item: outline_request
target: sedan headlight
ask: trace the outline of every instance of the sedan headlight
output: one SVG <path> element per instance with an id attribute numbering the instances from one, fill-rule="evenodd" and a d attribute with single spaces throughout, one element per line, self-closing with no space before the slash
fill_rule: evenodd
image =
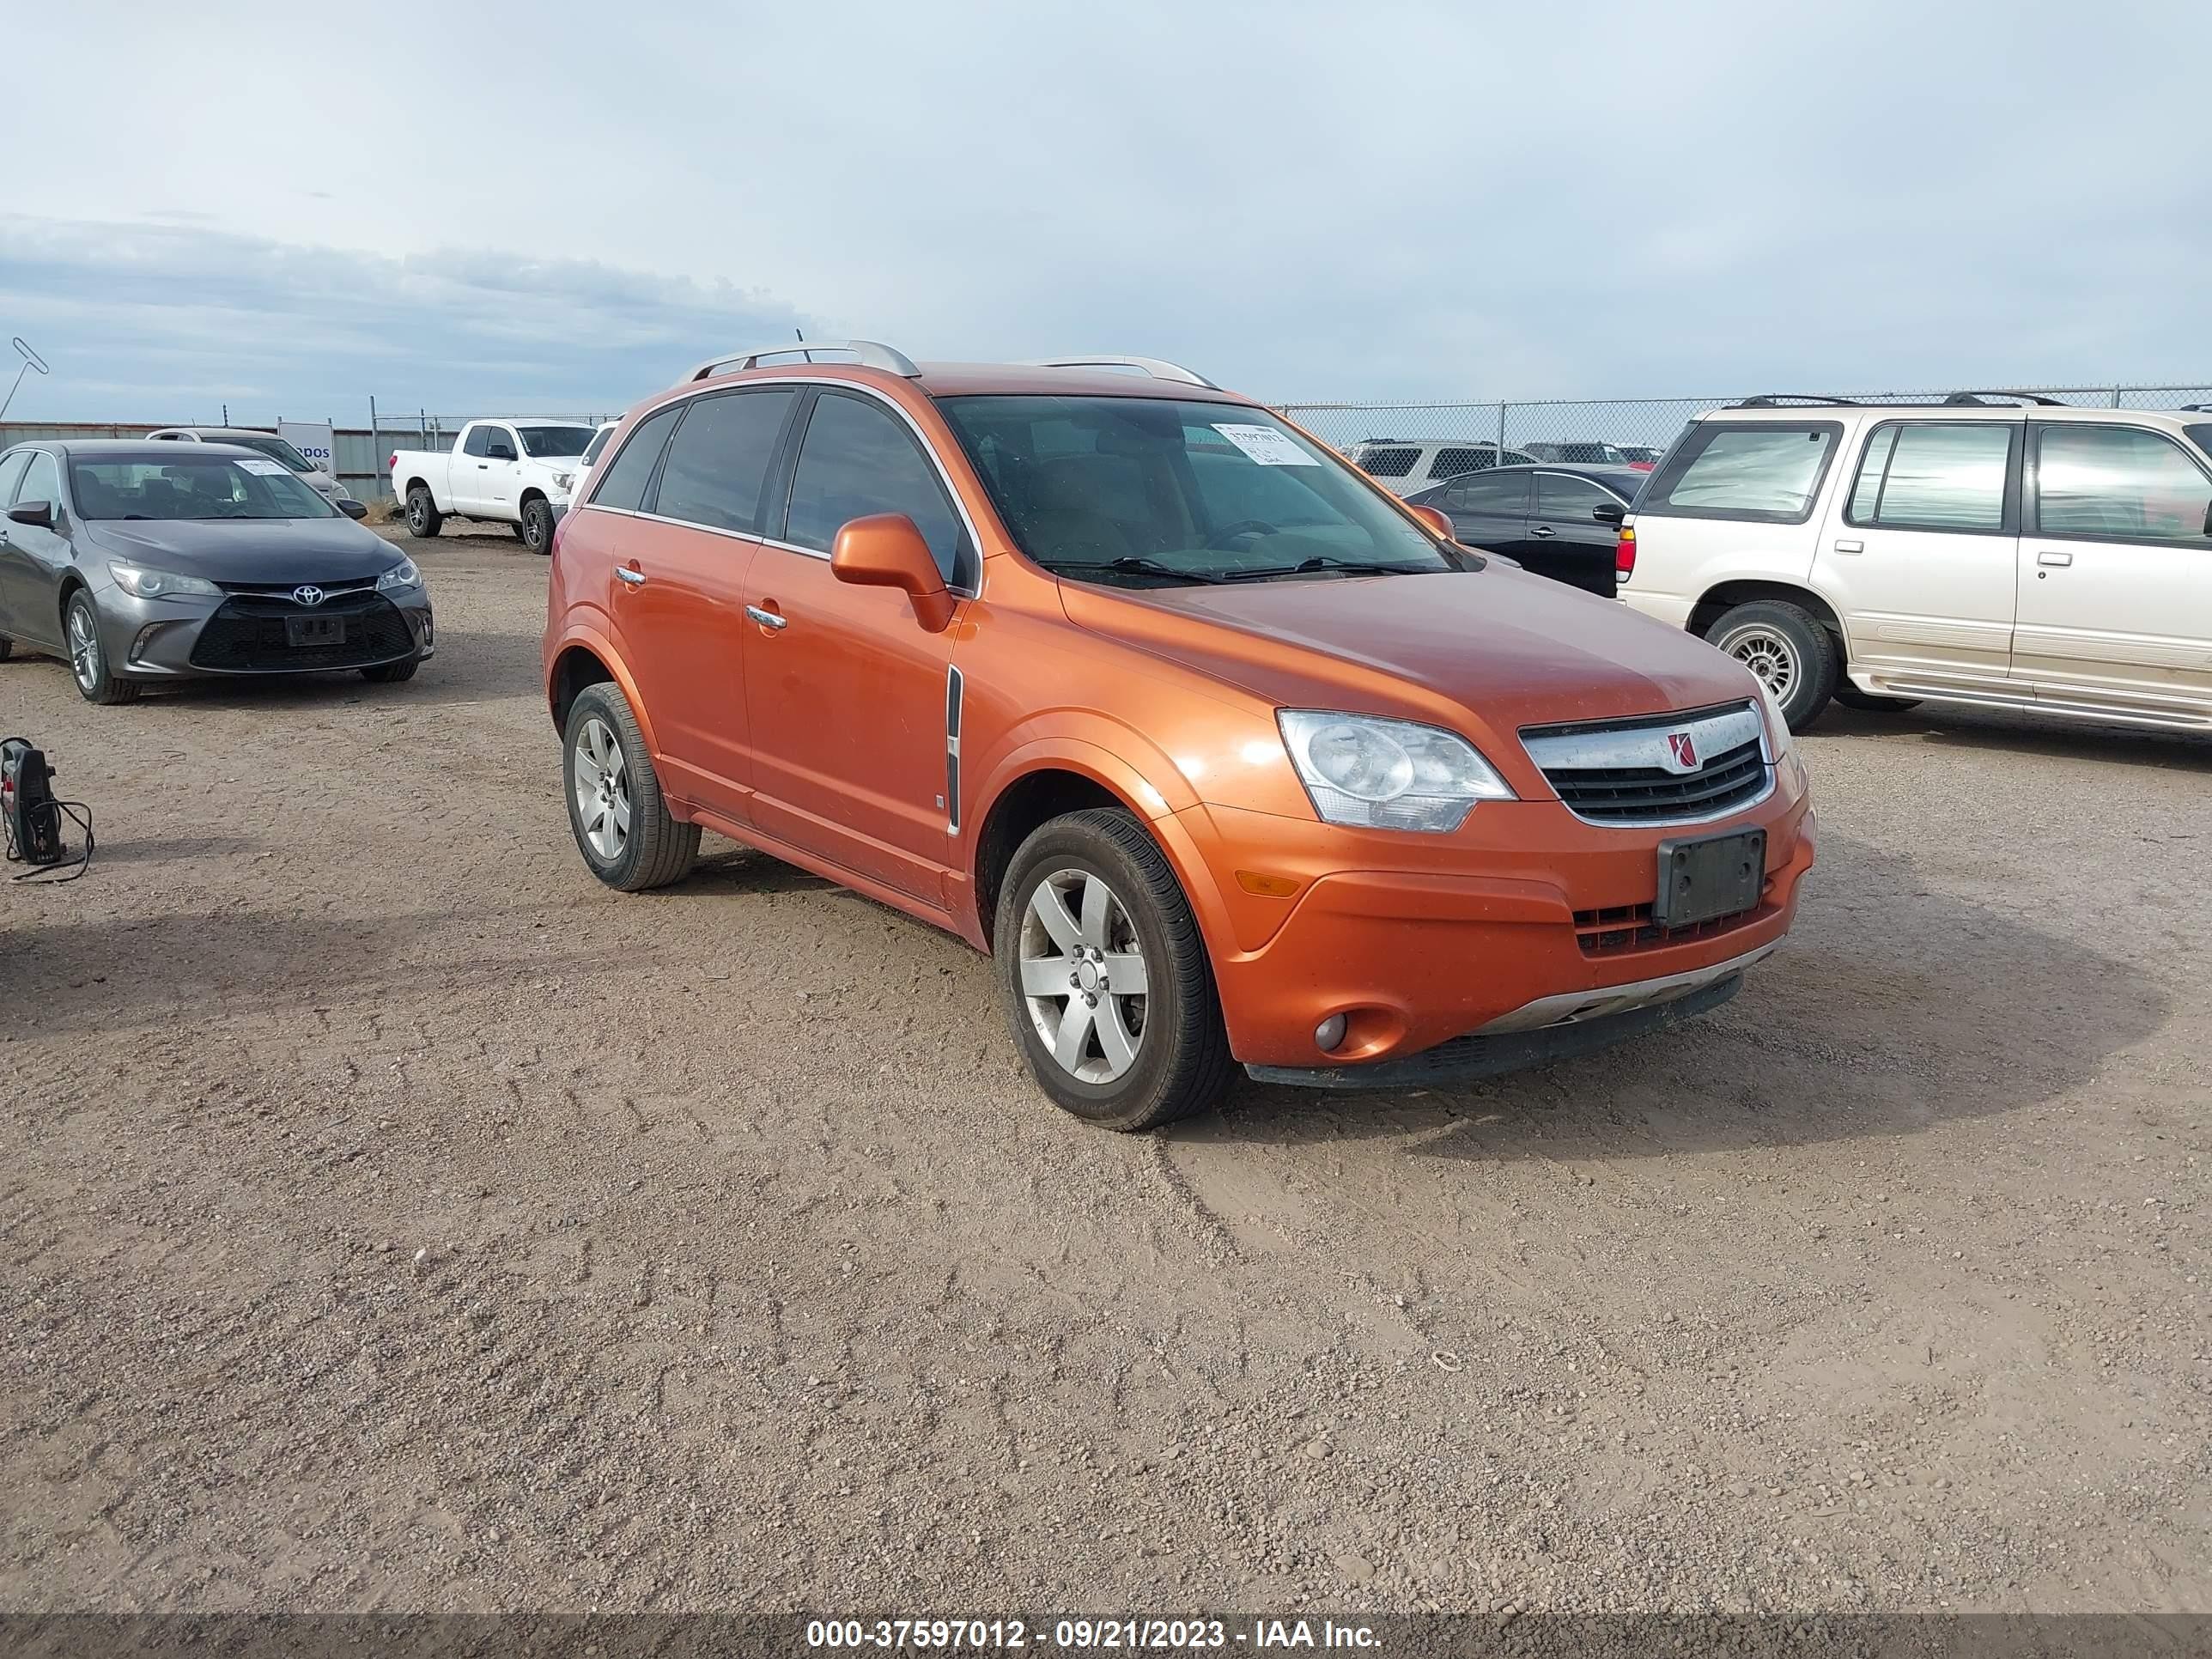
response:
<path id="1" fill-rule="evenodd" d="M 1441 833 L 1456 830 L 1480 799 L 1513 799 L 1512 791 L 1490 764 L 1464 739 L 1447 731 L 1410 722 L 1343 713 L 1286 709 L 1277 712 L 1285 744 L 1319 817 L 1329 823 Z"/>
<path id="2" fill-rule="evenodd" d="M 169 598 L 192 595 L 218 595 L 222 591 L 213 582 L 201 578 L 143 567 L 118 560 L 110 560 L 108 567 L 112 578 L 125 592 L 140 599 Z"/>
<path id="3" fill-rule="evenodd" d="M 380 592 L 410 588 L 420 585 L 421 573 L 411 558 L 403 557 L 400 562 L 380 574 L 375 582 L 375 589 Z"/>

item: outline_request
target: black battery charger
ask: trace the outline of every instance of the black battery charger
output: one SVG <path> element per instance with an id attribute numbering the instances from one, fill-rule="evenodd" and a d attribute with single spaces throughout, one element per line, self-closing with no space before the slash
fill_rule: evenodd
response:
<path id="1" fill-rule="evenodd" d="M 17 882 L 46 876 L 61 881 L 74 880 L 88 870 L 94 846 L 90 810 L 84 803 L 58 800 L 52 790 L 52 770 L 42 751 L 23 737 L 0 738 L 0 832 L 4 832 L 6 860 L 33 866 L 12 878 Z M 70 860 L 62 827 L 65 817 L 83 830 L 82 853 Z"/>

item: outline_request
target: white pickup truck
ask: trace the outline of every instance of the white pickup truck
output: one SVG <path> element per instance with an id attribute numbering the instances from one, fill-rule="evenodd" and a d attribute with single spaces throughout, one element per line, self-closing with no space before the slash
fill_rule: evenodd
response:
<path id="1" fill-rule="evenodd" d="M 391 456 L 390 474 L 395 494 L 404 503 L 410 533 L 419 538 L 435 537 L 447 517 L 507 523 L 532 553 L 550 553 L 556 524 L 568 507 L 577 464 L 595 434 L 592 424 L 551 418 L 514 417 L 472 421 L 461 430 L 450 452 L 398 450 Z"/>

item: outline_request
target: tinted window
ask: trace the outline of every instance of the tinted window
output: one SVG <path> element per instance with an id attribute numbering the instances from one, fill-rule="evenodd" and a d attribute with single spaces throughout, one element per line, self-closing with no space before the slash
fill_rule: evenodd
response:
<path id="1" fill-rule="evenodd" d="M 1367 448 L 1356 463 L 1372 477 L 1403 477 L 1411 472 L 1420 451 L 1411 447 Z"/>
<path id="2" fill-rule="evenodd" d="M 594 470 L 590 504 L 634 512 L 640 507 L 669 430 L 683 408 L 673 404 L 650 416 L 635 426 L 611 464 Z"/>
<path id="3" fill-rule="evenodd" d="M 1704 424 L 1676 450 L 1638 505 L 1638 512 L 1767 522 L 1802 523 L 1808 517 L 1841 428 L 1833 422 L 1788 425 L 1762 422 L 1756 425 Z"/>
<path id="4" fill-rule="evenodd" d="M 0 507 L 13 505 L 14 487 L 27 469 L 32 452 L 23 451 L 0 459 Z"/>
<path id="5" fill-rule="evenodd" d="M 1989 423 L 1948 422 L 1889 423 L 1876 429 L 1863 459 L 1846 517 L 1856 526 L 1960 532 L 2006 529 L 2006 498 L 2014 427 Z"/>
<path id="6" fill-rule="evenodd" d="M 495 427 L 486 430 L 486 455 L 495 459 L 518 459 L 514 434 L 506 428 Z"/>
<path id="7" fill-rule="evenodd" d="M 489 427 L 479 425 L 471 428 L 465 435 L 464 442 L 464 453 L 480 458 L 487 455 L 492 430 Z"/>
<path id="8" fill-rule="evenodd" d="M 595 465 L 612 438 L 616 427 L 610 426 L 599 429 L 580 459 L 581 465 Z"/>
<path id="9" fill-rule="evenodd" d="M 45 501 L 58 508 L 62 503 L 58 466 L 50 453 L 33 451 L 27 469 L 16 494 L 15 501 L 26 503 Z"/>
<path id="10" fill-rule="evenodd" d="M 587 426 L 527 426 L 519 428 L 526 453 L 533 458 L 561 459 L 580 456 L 592 440 L 594 428 Z"/>
<path id="11" fill-rule="evenodd" d="M 1549 473 L 1539 475 L 1537 517 L 1547 520 L 1593 523 L 1593 510 L 1601 504 L 1620 505 L 1619 499 L 1589 481 Z"/>
<path id="12" fill-rule="evenodd" d="M 828 551 L 840 527 L 855 518 L 886 513 L 905 514 L 918 526 L 946 580 L 955 580 L 963 527 L 929 460 L 904 422 L 871 400 L 826 392 L 818 398 L 804 439 L 793 477 L 785 539 L 801 547 Z"/>
<path id="13" fill-rule="evenodd" d="M 1527 511 L 1530 478 L 1528 473 L 1509 472 L 1463 479 L 1447 490 L 1444 503 L 1448 510 L 1520 516 Z"/>
<path id="14" fill-rule="evenodd" d="M 796 393 L 788 390 L 736 393 L 692 399 L 668 447 L 653 511 L 659 515 L 719 528 L 755 534 L 761 494 L 778 435 Z"/>
<path id="15" fill-rule="evenodd" d="M 2212 424 L 2191 425 L 2186 429 L 2188 434 L 2199 448 L 2212 456 Z"/>
<path id="16" fill-rule="evenodd" d="M 1428 477 L 1436 479 L 1449 478 L 1468 472 L 1491 468 L 1498 465 L 1495 449 L 1489 447 L 1455 447 L 1439 449 L 1429 469 Z"/>
<path id="17" fill-rule="evenodd" d="M 2041 533 L 2055 536 L 2077 535 L 2149 541 L 2204 542 L 2212 483 L 2179 446 L 2158 434 L 2137 428 L 2053 423 L 2040 427 L 2038 465 L 2039 521 Z"/>

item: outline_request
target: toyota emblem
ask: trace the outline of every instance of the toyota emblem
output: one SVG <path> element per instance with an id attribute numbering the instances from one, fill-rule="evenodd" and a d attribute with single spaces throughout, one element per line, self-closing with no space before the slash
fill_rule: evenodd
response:
<path id="1" fill-rule="evenodd" d="M 303 585 L 294 588 L 291 596 L 296 603 L 306 607 L 319 606 L 325 596 L 323 589 L 313 585 Z"/>

